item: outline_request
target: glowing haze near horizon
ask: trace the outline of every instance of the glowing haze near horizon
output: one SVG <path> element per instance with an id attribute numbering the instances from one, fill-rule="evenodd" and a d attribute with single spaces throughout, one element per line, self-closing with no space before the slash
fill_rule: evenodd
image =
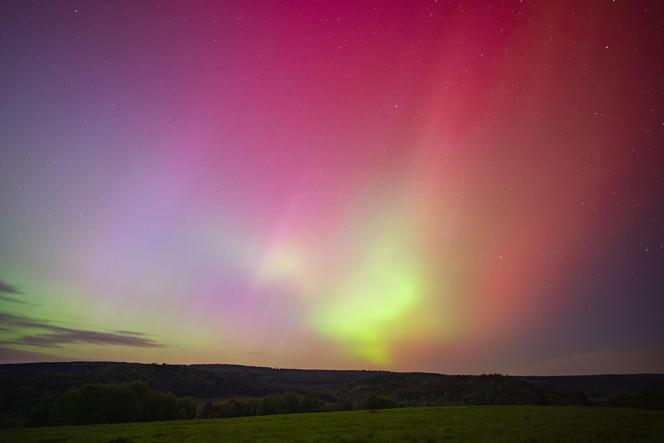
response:
<path id="1" fill-rule="evenodd" d="M 2 361 L 77 360 L 90 359 L 185 363 L 214 362 L 309 368 L 375 368 L 455 372 L 569 373 L 664 371 L 664 260 L 662 158 L 664 135 L 664 15 L 658 2 L 608 1 L 582 2 L 113 2 L 3 2 L 0 8 L 0 342 Z"/>

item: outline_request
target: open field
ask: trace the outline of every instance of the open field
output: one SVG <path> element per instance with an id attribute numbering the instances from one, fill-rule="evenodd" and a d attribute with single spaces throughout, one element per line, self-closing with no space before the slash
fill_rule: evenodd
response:
<path id="1" fill-rule="evenodd" d="M 387 410 L 297 414 L 205 420 L 186 420 L 180 421 L 19 429 L 0 431 L 0 442 L 144 442 L 150 441 L 169 442 L 213 442 L 217 441 L 250 442 L 258 441 L 271 442 L 315 441 L 326 442 L 392 442 L 405 441 L 428 442 L 459 441 L 626 441 L 661 441 L 664 437 L 664 411 L 599 407 L 557 406 L 460 406 L 454 407 L 408 408 Z"/>

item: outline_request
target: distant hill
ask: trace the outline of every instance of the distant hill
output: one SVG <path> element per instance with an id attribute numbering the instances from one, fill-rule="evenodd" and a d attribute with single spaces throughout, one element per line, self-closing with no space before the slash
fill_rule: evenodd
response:
<path id="1" fill-rule="evenodd" d="M 67 363 L 36 363 L 0 365 L 0 415 L 18 417 L 27 416 L 33 408 L 58 398 L 70 389 L 91 383 L 116 383 L 143 381 L 154 389 L 204 401 L 209 398 L 216 401 L 235 398 L 256 398 L 278 393 L 293 392 L 312 396 L 330 405 L 339 404 L 352 405 L 371 395 L 389 398 L 400 406 L 472 404 L 575 404 L 616 405 L 659 408 L 664 407 L 664 374 L 606 375 L 538 377 L 505 376 L 496 374 L 474 376 L 352 370 L 318 370 L 284 369 L 219 364 L 199 365 L 178 365 L 107 362 L 71 362 Z"/>

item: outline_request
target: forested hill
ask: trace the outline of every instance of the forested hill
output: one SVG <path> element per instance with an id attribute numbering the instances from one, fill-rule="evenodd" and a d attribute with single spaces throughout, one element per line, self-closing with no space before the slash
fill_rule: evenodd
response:
<path id="1" fill-rule="evenodd" d="M 70 389 L 93 383 L 122 383 L 141 381 L 156 390 L 199 399 L 256 398 L 278 393 L 291 392 L 308 395 L 328 404 L 353 405 L 370 396 L 381 396 L 400 406 L 461 404 L 614 404 L 645 407 L 664 407 L 664 374 L 553 377 L 516 377 L 493 374 L 476 376 L 423 373 L 403 373 L 379 371 L 282 369 L 219 364 L 207 365 L 178 365 L 101 362 L 74 362 L 64 363 L 0 364 L 0 415 L 22 415 L 37 405 L 59 397 Z"/>

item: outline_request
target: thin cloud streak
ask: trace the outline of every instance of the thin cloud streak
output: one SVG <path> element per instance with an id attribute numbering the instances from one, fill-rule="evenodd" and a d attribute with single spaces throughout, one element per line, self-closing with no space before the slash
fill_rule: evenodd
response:
<path id="1" fill-rule="evenodd" d="M 128 331 L 103 332 L 57 326 L 41 320 L 28 317 L 0 312 L 0 324 L 13 330 L 28 329 L 41 329 L 49 332 L 34 334 L 25 334 L 20 337 L 2 341 L 0 343 L 4 345 L 17 345 L 41 347 L 47 348 L 52 347 L 59 347 L 66 344 L 85 343 L 104 345 L 114 345 L 150 348 L 166 346 L 154 340 L 146 337 L 143 333 Z"/>
<path id="2" fill-rule="evenodd" d="M 32 303 L 18 298 L 14 295 L 24 295 L 24 293 L 14 286 L 5 282 L 0 279 L 0 302 L 6 302 L 20 304 L 28 306 L 38 306 L 38 304 Z M 9 294 L 11 295 L 4 295 Z"/>
<path id="3" fill-rule="evenodd" d="M 13 297 L 5 295 L 0 294 L 0 302 L 5 301 L 3 302 L 7 302 L 25 305 L 33 305 L 33 304 L 23 300 Z"/>
<path id="4" fill-rule="evenodd" d="M 22 292 L 12 285 L 9 284 L 1 280 L 0 281 L 0 293 L 9 294 L 14 294 L 18 295 L 23 293 Z"/>

